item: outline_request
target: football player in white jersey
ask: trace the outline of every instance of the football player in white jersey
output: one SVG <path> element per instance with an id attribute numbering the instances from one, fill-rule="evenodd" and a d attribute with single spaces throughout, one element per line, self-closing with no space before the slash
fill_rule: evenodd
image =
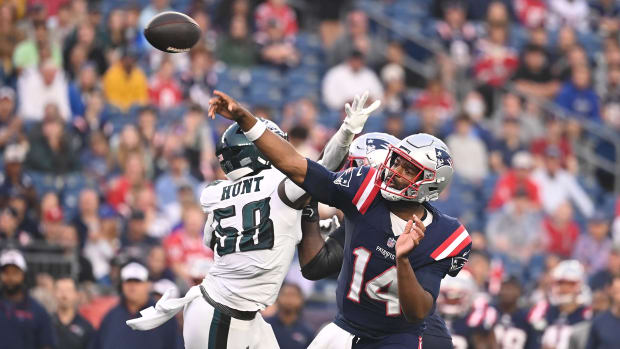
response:
<path id="1" fill-rule="evenodd" d="M 273 303 L 293 258 L 295 247 L 301 239 L 301 208 L 305 201 L 302 197 L 305 193 L 271 165 L 252 143 L 254 135 L 243 132 L 237 124 L 233 124 L 224 133 L 216 148 L 216 154 L 228 180 L 214 182 L 203 191 L 200 201 L 204 211 L 208 214 L 204 235 L 205 243 L 214 250 L 215 260 L 202 284 L 191 288 L 183 298 L 171 299 L 167 291 L 155 306 L 141 311 L 142 318 L 126 321 L 130 327 L 140 330 L 146 330 L 159 326 L 184 308 L 184 339 L 186 349 L 204 349 L 249 348 L 268 349 L 279 348 L 272 330 L 258 312 Z M 367 118 L 380 105 L 378 101 L 364 109 L 367 93 L 360 97 L 356 97 L 352 106 L 346 105 L 347 117 L 338 131 L 326 146 L 322 162 L 326 167 L 336 169 L 346 156 L 355 135 L 360 133 Z M 271 121 L 262 120 L 271 131 L 285 138 L 285 134 Z"/>

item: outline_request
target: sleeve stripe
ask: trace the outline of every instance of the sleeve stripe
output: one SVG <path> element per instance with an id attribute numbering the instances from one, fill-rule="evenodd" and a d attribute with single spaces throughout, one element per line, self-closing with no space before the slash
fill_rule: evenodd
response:
<path id="1" fill-rule="evenodd" d="M 460 225 L 439 247 L 432 252 L 431 257 L 436 260 L 440 260 L 444 258 L 458 254 L 471 240 L 470 236 L 463 225 Z"/>
<path id="2" fill-rule="evenodd" d="M 363 204 L 359 209 L 360 213 L 364 214 L 370 206 L 370 205 L 373 201 L 379 190 L 379 187 L 375 185 L 373 185 L 373 188 L 370 194 L 367 198 Z"/>
<path id="3" fill-rule="evenodd" d="M 375 168 L 371 168 L 367 174 L 362 184 L 359 188 L 355 196 L 352 201 L 355 206 L 359 209 L 360 211 L 366 200 L 372 195 L 370 195 L 374 188 L 374 179 L 377 172 Z M 374 195 L 371 200 L 374 199 Z"/>

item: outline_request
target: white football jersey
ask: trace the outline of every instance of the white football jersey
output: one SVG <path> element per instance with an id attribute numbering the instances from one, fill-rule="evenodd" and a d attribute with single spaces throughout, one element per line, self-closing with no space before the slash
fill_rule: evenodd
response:
<path id="1" fill-rule="evenodd" d="M 217 302 L 238 310 L 247 311 L 261 310 L 275 302 L 280 287 L 288 271 L 297 245 L 301 239 L 301 211 L 288 207 L 279 197 L 277 187 L 286 176 L 274 168 L 261 171 L 257 175 L 244 177 L 234 181 L 227 180 L 215 182 L 203 190 L 200 200 L 203 209 L 209 216 L 205 230 L 205 243 L 214 250 L 214 263 L 203 282 L 208 294 Z"/>

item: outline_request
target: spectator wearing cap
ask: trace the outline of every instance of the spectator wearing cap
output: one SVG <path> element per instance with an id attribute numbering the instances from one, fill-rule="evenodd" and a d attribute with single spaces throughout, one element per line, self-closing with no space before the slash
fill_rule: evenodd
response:
<path id="1" fill-rule="evenodd" d="M 288 283 L 284 283 L 281 288 L 276 302 L 277 310 L 275 315 L 264 320 L 272 327 L 278 343 L 281 348 L 294 349 L 298 349 L 307 348 L 314 337 L 314 333 L 302 320 L 301 316 L 303 311 L 305 300 L 301 288 L 296 284 Z"/>
<path id="2" fill-rule="evenodd" d="M 566 82 L 562 87 L 555 98 L 557 104 L 568 112 L 595 121 L 600 120 L 600 102 L 598 96 L 592 87 L 590 68 L 585 64 L 572 67 L 571 76 L 571 80 Z"/>
<path id="3" fill-rule="evenodd" d="M 488 158 L 486 146 L 482 140 L 474 133 L 472 121 L 467 115 L 463 114 L 456 119 L 455 126 L 455 132 L 446 138 L 446 143 L 451 150 L 451 154 L 454 160 L 455 173 L 473 184 L 478 184 L 488 175 Z"/>
<path id="4" fill-rule="evenodd" d="M 56 67 L 62 66 L 62 53 L 59 45 L 52 43 L 50 47 L 50 37 L 46 22 L 42 20 L 36 20 L 33 22 L 34 30 L 34 37 L 31 39 L 26 39 L 18 44 L 13 52 L 13 63 L 16 68 L 20 70 L 36 67 L 40 62 L 42 48 L 51 48 L 51 57 Z"/>
<path id="5" fill-rule="evenodd" d="M 147 230 L 144 212 L 139 210 L 132 211 L 127 224 L 127 228 L 121 239 L 121 251 L 127 254 L 131 258 L 138 260 L 143 260 L 147 256 L 150 248 L 160 243 L 158 240 L 148 235 L 147 234 Z"/>
<path id="6" fill-rule="evenodd" d="M 615 242 L 612 247 L 607 260 L 605 268 L 599 271 L 592 275 L 589 281 L 590 288 L 594 291 L 608 287 L 612 283 L 613 278 L 620 277 L 620 243 Z"/>
<path id="7" fill-rule="evenodd" d="M 576 244 L 573 254 L 573 258 L 579 260 L 589 274 L 593 274 L 605 268 L 612 246 L 612 241 L 609 235 L 610 222 L 608 217 L 602 211 L 595 211 L 588 221 L 587 228 L 587 234 L 580 235 Z"/>
<path id="8" fill-rule="evenodd" d="M 4 150 L 7 144 L 14 143 L 25 139 L 22 128 L 22 120 L 15 115 L 15 108 L 16 104 L 15 97 L 15 91 L 11 88 L 7 86 L 0 87 L 0 150 Z"/>
<path id="9" fill-rule="evenodd" d="M 368 16 L 361 10 L 353 10 L 347 15 L 345 32 L 339 37 L 334 42 L 330 52 L 328 52 L 328 64 L 335 65 L 347 60 L 350 56 L 351 52 L 356 51 L 360 52 L 365 58 L 369 66 L 374 67 L 379 66 L 383 61 L 383 47 L 377 38 L 369 30 Z"/>
<path id="10" fill-rule="evenodd" d="M 369 91 L 370 100 L 382 99 L 384 92 L 377 74 L 366 66 L 364 56 L 362 52 L 355 50 L 350 52 L 348 59 L 342 63 L 335 66 L 328 70 L 323 80 L 322 87 L 322 95 L 325 103 L 331 110 L 340 110 L 346 102 L 352 100 L 355 95 L 360 95 L 366 91 Z"/>
<path id="11" fill-rule="evenodd" d="M 526 150 L 515 154 L 512 160 L 512 166 L 511 170 L 501 175 L 496 183 L 491 197 L 488 203 L 488 209 L 492 211 L 499 209 L 505 204 L 512 199 L 517 189 L 520 188 L 525 190 L 530 201 L 530 205 L 536 206 L 540 205 L 539 189 L 538 186 L 531 177 L 532 170 L 534 165 L 532 156 Z"/>
<path id="12" fill-rule="evenodd" d="M 23 171 L 23 165 L 26 155 L 26 148 L 21 144 L 11 144 L 4 149 L 4 172 L 0 178 L 0 204 L 6 204 L 10 197 L 15 196 L 23 196 L 29 204 L 34 204 L 36 199 L 36 192 L 32 178 Z"/>
<path id="13" fill-rule="evenodd" d="M 121 269 L 121 298 L 119 304 L 108 312 L 102 321 L 93 343 L 92 349 L 114 349 L 123 348 L 146 349 L 182 349 L 182 336 L 179 332 L 177 322 L 172 319 L 160 326 L 149 331 L 135 331 L 125 324 L 126 320 L 132 319 L 140 316 L 139 311 L 155 304 L 150 298 L 151 284 L 148 280 L 148 270 L 141 264 L 132 261 Z"/>
<path id="14" fill-rule="evenodd" d="M 1 341 L 0 346 L 4 348 L 37 349 L 56 349 L 56 340 L 50 318 L 46 311 L 38 302 L 28 295 L 26 289 L 25 278 L 27 267 L 26 262 L 22 254 L 16 250 L 6 250 L 0 256 L 0 279 L 1 283 L 0 304 L 0 335 Z"/>
<path id="15" fill-rule="evenodd" d="M 104 284 L 109 283 L 110 263 L 120 248 L 119 219 L 118 215 L 110 205 L 102 205 L 98 210 L 97 225 L 96 229 L 89 230 L 83 251 L 84 256 L 89 260 L 92 266 L 94 276 L 97 281 Z"/>
<path id="16" fill-rule="evenodd" d="M 535 170 L 532 175 L 532 179 L 537 183 L 540 189 L 540 196 L 543 209 L 548 213 L 553 213 L 558 206 L 563 203 L 568 201 L 575 205 L 585 217 L 591 216 L 594 211 L 594 207 L 590 198 L 577 181 L 576 177 L 561 167 L 561 151 L 556 147 L 549 147 L 546 151 L 543 166 Z"/>
<path id="17" fill-rule="evenodd" d="M 552 98 L 556 94 L 560 87 L 559 83 L 552 75 L 550 66 L 547 54 L 543 48 L 534 44 L 530 44 L 525 47 L 520 64 L 513 77 L 517 91 L 526 95 L 547 98 Z"/>
<path id="18" fill-rule="evenodd" d="M 130 49 L 125 49 L 121 59 L 116 63 L 109 67 L 103 76 L 102 87 L 107 101 L 114 106 L 124 111 L 135 105 L 142 105 L 148 102 L 148 81 L 146 76 L 140 67 L 136 65 L 137 57 L 137 51 Z"/>
<path id="19" fill-rule="evenodd" d="M 54 282 L 54 295 L 57 307 L 55 313 L 52 317 L 54 328 L 58 342 L 58 348 L 69 349 L 88 349 L 94 336 L 94 330 L 91 324 L 83 317 L 77 313 L 77 307 L 79 299 L 78 286 L 75 280 L 69 277 L 61 277 Z"/>
<path id="20" fill-rule="evenodd" d="M 18 79 L 17 86 L 18 95 L 25 97 L 20 99 L 19 110 L 20 117 L 27 121 L 41 121 L 46 114 L 46 110 L 49 105 L 55 105 L 59 116 L 64 120 L 69 120 L 71 114 L 69 102 L 68 83 L 66 78 L 63 72 L 56 63 L 47 58 L 36 67 L 24 71 Z"/>
<path id="21" fill-rule="evenodd" d="M 608 310 L 604 311 L 596 316 L 592 321 L 591 329 L 585 349 L 611 349 L 617 347 L 620 342 L 620 333 L 618 330 L 620 327 L 620 277 L 616 275 L 613 279 L 609 287 L 608 291 L 611 301 L 611 305 Z"/>
<path id="22" fill-rule="evenodd" d="M 32 131 L 29 136 L 30 147 L 25 160 L 24 166 L 29 170 L 40 172 L 53 175 L 65 175 L 79 170 L 80 166 L 78 157 L 79 143 L 72 132 L 67 128 L 61 116 L 59 115 L 57 106 L 53 104 L 48 104 L 45 109 L 45 116 L 40 126 Z"/>

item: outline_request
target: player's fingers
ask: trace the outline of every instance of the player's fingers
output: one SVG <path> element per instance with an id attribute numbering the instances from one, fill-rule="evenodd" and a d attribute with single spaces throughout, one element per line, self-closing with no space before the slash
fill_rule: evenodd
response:
<path id="1" fill-rule="evenodd" d="M 410 234 L 413 226 L 413 221 L 411 220 L 409 220 L 406 225 L 402 234 Z"/>
<path id="2" fill-rule="evenodd" d="M 364 108 L 365 105 L 369 95 L 369 91 L 365 91 L 360 98 L 359 103 L 359 109 Z"/>
<path id="3" fill-rule="evenodd" d="M 359 96 L 357 95 L 355 95 L 353 101 L 351 105 L 352 109 L 352 110 L 356 111 L 358 108 Z"/>
<path id="4" fill-rule="evenodd" d="M 413 220 L 415 223 L 416 227 L 417 227 L 423 232 L 425 232 L 426 228 L 421 220 L 416 216 L 418 215 L 413 215 Z"/>
<path id="5" fill-rule="evenodd" d="M 381 104 L 381 102 L 380 100 L 376 100 L 368 107 L 364 109 L 364 111 L 366 114 L 370 114 L 379 108 Z"/>
<path id="6" fill-rule="evenodd" d="M 346 103 L 345 106 L 345 111 L 347 115 L 348 116 L 353 114 L 353 112 L 351 108 L 351 105 L 348 103 Z"/>

